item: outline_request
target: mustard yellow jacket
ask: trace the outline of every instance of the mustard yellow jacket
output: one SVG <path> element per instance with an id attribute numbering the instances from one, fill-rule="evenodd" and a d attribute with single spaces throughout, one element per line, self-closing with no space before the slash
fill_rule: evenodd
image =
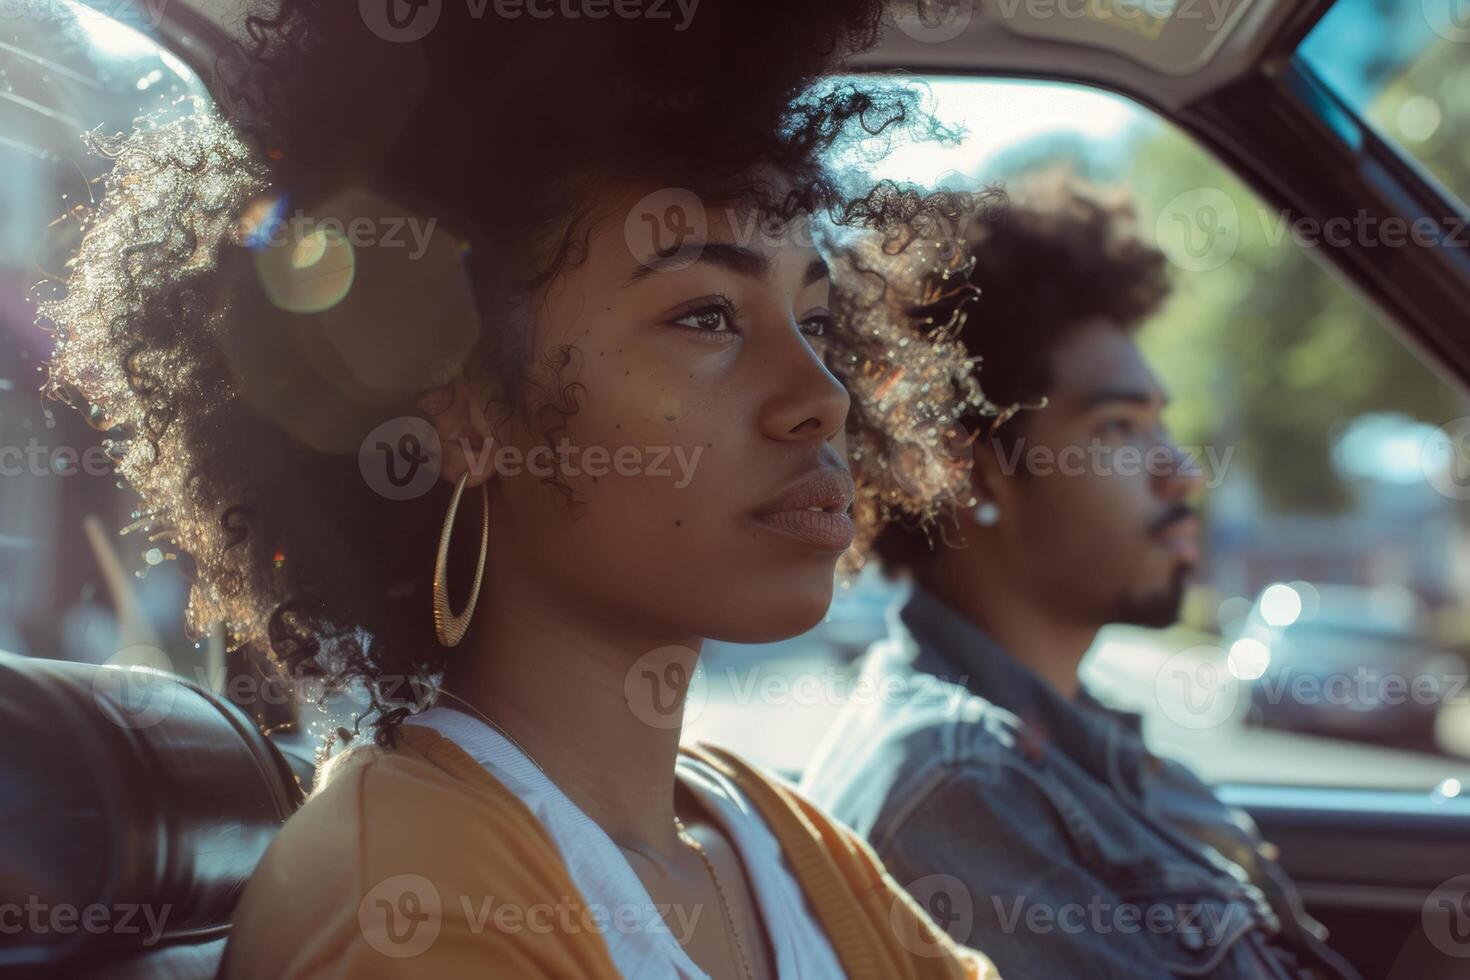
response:
<path id="1" fill-rule="evenodd" d="M 541 928 L 499 928 L 453 896 L 490 898 L 501 907 L 522 909 L 557 904 L 585 908 L 549 834 L 522 802 L 451 741 L 425 727 L 403 725 L 401 743 L 391 751 L 369 746 L 349 753 L 274 840 L 241 897 L 221 975 L 228 980 L 322 978 L 619 978 L 597 929 L 560 927 L 566 917 L 548 916 Z M 999 980 L 988 958 L 953 943 L 887 874 L 869 845 L 791 791 L 729 753 L 703 746 L 683 749 L 726 774 L 755 805 L 772 830 L 849 977 L 860 980 Z M 384 908 L 402 929 L 385 936 Z"/>

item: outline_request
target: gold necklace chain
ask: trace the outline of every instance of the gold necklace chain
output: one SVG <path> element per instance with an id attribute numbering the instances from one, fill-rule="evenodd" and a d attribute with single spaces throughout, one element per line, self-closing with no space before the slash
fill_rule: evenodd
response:
<path id="1" fill-rule="evenodd" d="M 705 849 L 688 831 L 677 814 L 674 819 L 680 839 L 697 854 L 707 869 L 715 888 L 725 920 L 729 935 L 738 954 L 747 980 L 755 980 L 743 938 L 737 927 L 719 876 L 711 859 Z"/>
<path id="2" fill-rule="evenodd" d="M 690 834 L 680 818 L 675 813 L 674 822 L 679 839 L 693 850 L 707 869 L 716 892 L 730 938 L 740 958 L 742 967 L 747 980 L 755 980 L 743 938 L 736 924 L 720 878 L 711 859 L 703 846 Z M 507 731 L 472 704 L 443 688 L 438 688 L 437 693 L 451 698 L 472 711 L 514 746 L 544 777 L 547 773 L 537 760 Z"/>

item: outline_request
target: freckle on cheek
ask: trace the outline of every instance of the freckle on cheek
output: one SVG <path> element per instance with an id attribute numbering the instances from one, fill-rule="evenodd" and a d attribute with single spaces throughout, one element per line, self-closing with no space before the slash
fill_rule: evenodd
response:
<path id="1" fill-rule="evenodd" d="M 658 409 L 665 421 L 676 421 L 681 410 L 681 406 L 677 398 L 665 395 L 660 397 L 658 401 Z"/>

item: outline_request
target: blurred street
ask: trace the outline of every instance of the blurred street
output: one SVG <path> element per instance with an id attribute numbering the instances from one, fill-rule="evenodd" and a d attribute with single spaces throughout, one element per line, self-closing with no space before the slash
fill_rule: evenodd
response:
<path id="1" fill-rule="evenodd" d="M 1082 673 L 1099 699 L 1143 716 L 1146 739 L 1156 752 L 1184 763 L 1210 783 L 1279 784 L 1366 788 L 1430 792 L 1448 778 L 1470 786 L 1470 761 L 1319 736 L 1247 726 L 1250 687 L 1198 652 L 1204 638 L 1182 631 L 1112 630 L 1094 649 Z M 705 660 L 706 686 L 702 696 L 691 699 L 685 737 L 710 740 L 729 747 L 762 764 L 788 774 L 801 771 L 852 690 L 854 669 L 810 640 L 764 646 L 710 644 Z M 1197 680 L 1201 677 L 1214 681 L 1213 693 Z"/>

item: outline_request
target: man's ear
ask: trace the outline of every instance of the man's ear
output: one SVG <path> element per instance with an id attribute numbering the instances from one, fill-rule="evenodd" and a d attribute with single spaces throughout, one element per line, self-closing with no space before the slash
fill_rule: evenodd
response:
<path id="1" fill-rule="evenodd" d="M 1005 455 L 1003 448 L 990 438 L 981 435 L 973 444 L 970 484 L 974 501 L 973 506 L 986 502 L 994 503 L 1004 510 L 1012 492 L 1012 481 L 1006 473 L 1004 465 Z"/>
<path id="2" fill-rule="evenodd" d="M 497 429 L 492 415 L 500 401 L 498 387 L 488 372 L 471 367 L 459 373 L 448 383 L 421 396 L 418 405 L 434 428 L 440 444 L 440 475 L 452 485 L 468 472 L 467 486 L 472 488 L 488 481 L 494 474 L 494 459 L 498 444 L 496 439 Z"/>

